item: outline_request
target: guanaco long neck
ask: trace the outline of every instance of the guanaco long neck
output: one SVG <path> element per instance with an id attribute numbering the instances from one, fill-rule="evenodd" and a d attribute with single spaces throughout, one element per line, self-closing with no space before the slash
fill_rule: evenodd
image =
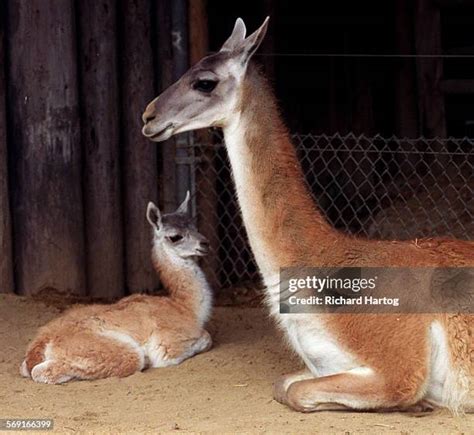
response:
<path id="1" fill-rule="evenodd" d="M 152 251 L 152 257 L 155 269 L 158 273 L 161 280 L 168 293 L 170 298 L 175 301 L 184 309 L 186 309 L 193 313 L 199 325 L 203 326 L 209 318 L 212 304 L 212 291 L 203 272 L 194 260 L 190 259 L 184 259 L 169 251 L 158 244 L 154 244 Z"/>
<path id="2" fill-rule="evenodd" d="M 340 236 L 326 221 L 317 208 L 307 189 L 299 163 L 287 129 L 282 120 L 273 94 L 265 79 L 261 76 L 256 67 L 250 65 L 244 82 L 238 111 L 224 129 L 225 139 L 244 222 L 251 246 L 261 273 L 265 279 L 279 273 L 281 267 L 296 265 L 326 265 L 325 256 L 331 249 L 335 249 L 336 241 Z"/>

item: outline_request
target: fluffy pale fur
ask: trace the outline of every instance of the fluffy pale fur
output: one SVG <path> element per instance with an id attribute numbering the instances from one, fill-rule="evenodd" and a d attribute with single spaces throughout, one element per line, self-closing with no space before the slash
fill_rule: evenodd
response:
<path id="1" fill-rule="evenodd" d="M 239 18 L 232 34 L 219 53 L 204 58 L 161 96 L 150 103 L 145 112 L 143 134 L 155 141 L 164 140 L 176 132 L 209 126 L 221 126 L 223 130 L 244 223 L 255 258 L 267 289 L 267 301 L 270 309 L 294 350 L 301 356 L 307 367 L 305 371 L 283 377 L 274 385 L 274 398 L 299 411 L 344 409 L 415 410 L 436 407 L 446 407 L 455 411 L 472 411 L 474 407 L 473 386 L 473 357 L 474 353 L 473 316 L 462 314 L 303 314 L 291 315 L 279 313 L 279 273 L 281 268 L 291 266 L 356 266 L 401 267 L 474 266 L 474 242 L 439 239 L 408 241 L 374 241 L 342 234 L 328 224 L 308 192 L 296 154 L 269 85 L 252 64 L 247 62 L 264 37 L 267 22 L 245 40 L 245 26 Z M 201 97 L 192 84 L 210 78 L 219 82 L 214 90 Z M 186 101 L 187 113 L 176 110 Z"/>
<path id="2" fill-rule="evenodd" d="M 71 309 L 41 328 L 29 346 L 20 370 L 21 374 L 38 382 L 54 384 L 66 382 L 73 379 L 96 379 L 114 376 L 124 377 L 149 367 L 161 367 L 178 364 L 198 353 L 208 350 L 212 344 L 211 336 L 203 327 L 209 317 L 211 308 L 211 290 L 204 275 L 193 257 L 182 258 L 169 243 L 167 245 L 154 229 L 152 255 L 154 266 L 170 295 L 166 296 L 132 295 L 112 305 L 92 305 Z M 179 231 L 183 231 L 181 219 Z M 203 240 L 197 240 L 198 246 Z M 168 222 L 168 228 L 173 224 Z"/>

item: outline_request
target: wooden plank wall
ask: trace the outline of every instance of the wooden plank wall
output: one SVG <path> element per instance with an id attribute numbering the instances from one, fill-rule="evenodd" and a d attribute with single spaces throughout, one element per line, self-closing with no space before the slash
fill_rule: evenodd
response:
<path id="1" fill-rule="evenodd" d="M 124 288 L 123 254 L 124 256 L 123 232 L 116 229 L 123 228 L 121 196 L 120 139 L 120 126 L 117 37 L 117 11 L 114 0 L 84 0 L 78 3 L 80 23 L 80 44 L 79 55 L 82 80 L 80 89 L 82 97 L 82 144 L 84 159 L 84 192 L 87 288 L 90 294 L 106 298 L 120 295 Z"/>
<path id="2" fill-rule="evenodd" d="M 170 11 L 170 0 L 86 0 L 79 2 L 72 0 L 8 0 L 1 3 L 0 18 L 0 291 L 33 294 L 48 290 L 107 299 L 116 298 L 128 293 L 154 290 L 159 284 L 150 262 L 151 233 L 145 217 L 146 204 L 151 200 L 163 204 L 162 191 L 173 191 L 174 185 L 159 184 L 160 175 L 161 148 L 141 136 L 141 115 L 148 102 L 156 96 L 171 67 L 168 59 L 159 57 L 167 48 L 168 40 L 156 36 L 167 30 L 159 27 L 166 19 L 157 19 L 162 4 L 167 4 L 165 11 Z"/>
<path id="3" fill-rule="evenodd" d="M 219 255 L 218 257 L 220 241 L 217 229 L 219 224 L 218 209 L 218 192 L 216 183 L 217 177 L 214 159 L 215 151 L 208 147 L 203 147 L 201 158 L 204 160 L 200 165 L 200 169 L 196 174 L 196 205 L 198 212 L 198 227 L 203 235 L 209 240 L 210 246 L 210 251 L 203 266 L 213 288 L 218 289 L 220 285 L 214 272 L 219 269 Z M 194 20 L 194 25 L 190 27 L 189 43 L 190 64 L 193 65 L 206 55 L 209 46 L 208 39 L 208 28 L 206 6 L 206 0 L 195 0 L 190 3 L 188 12 L 189 16 L 189 21 Z M 212 136 L 209 131 L 203 130 L 195 132 L 195 140 L 200 143 L 212 143 Z"/>
<path id="4" fill-rule="evenodd" d="M 121 9 L 121 24 L 120 33 L 123 38 L 121 58 L 122 82 L 122 108 L 123 146 L 125 219 L 126 267 L 126 287 L 131 292 L 138 292 L 155 288 L 158 282 L 150 261 L 150 228 L 145 218 L 145 212 L 148 201 L 153 200 L 157 202 L 158 182 L 156 145 L 152 144 L 141 133 L 142 123 L 141 116 L 146 106 L 155 96 L 153 68 L 152 31 L 151 26 L 152 20 L 151 1 L 122 0 Z"/>
<path id="5" fill-rule="evenodd" d="M 85 294 L 84 245 L 84 225 L 81 183 L 82 161 L 80 135 L 78 71 L 74 7 L 73 0 L 30 0 L 8 2 L 8 83 L 9 149 L 12 155 L 12 206 L 16 288 L 20 294 L 35 293 L 49 289 L 56 289 L 81 295 Z"/>
<path id="6" fill-rule="evenodd" d="M 6 44 L 5 19 L 5 10 L 3 2 L 0 6 L 0 293 L 8 293 L 12 292 L 14 288 L 13 279 L 13 271 L 11 233 L 11 221 L 9 197 L 8 184 L 8 169 L 7 164 L 8 160 L 7 149 L 6 110 L 5 61 L 5 48 Z"/>
<path id="7" fill-rule="evenodd" d="M 154 200 L 166 211 L 173 210 L 184 194 L 176 189 L 178 174 L 175 163 L 176 142 L 172 140 L 156 146 L 141 135 L 141 114 L 149 101 L 178 77 L 188 63 L 193 64 L 208 51 L 207 0 L 180 1 L 168 0 L 5 0 L 0 3 L 0 292 L 31 294 L 49 290 L 110 299 L 129 293 L 154 290 L 159 283 L 150 263 L 150 230 L 145 218 L 147 201 Z M 397 130 L 400 135 L 445 136 L 446 130 L 441 82 L 443 66 L 440 58 L 418 58 L 401 64 L 397 84 Z M 410 32 L 396 35 L 399 52 L 441 54 L 439 7 L 430 0 L 399 0 L 395 12 L 397 28 L 411 28 Z M 201 229 L 211 241 L 215 254 L 220 242 L 216 238 L 218 197 L 196 194 Z M 189 60 L 178 56 L 172 35 L 175 26 L 187 21 L 191 26 L 183 31 L 189 38 Z M 357 74 L 359 99 L 356 112 L 366 115 L 372 105 L 371 96 L 363 82 L 365 72 L 362 68 Z M 333 103 L 337 100 L 335 80 L 330 84 L 331 118 L 334 130 L 346 131 L 349 123 Z M 211 164 L 196 175 L 197 190 L 212 192 L 217 182 Z M 444 83 L 446 89 L 469 89 L 470 83 Z M 269 52 L 276 46 L 276 35 L 270 33 L 265 44 Z M 208 267 L 215 270 L 221 260 L 216 254 L 208 259 Z M 366 133 L 372 126 L 362 118 L 354 124 Z M 276 10 L 275 2 L 262 0 L 265 10 Z M 274 68 L 273 59 L 266 58 L 265 66 L 270 75 Z M 194 139 L 202 142 L 211 140 L 208 134 L 200 133 Z"/>

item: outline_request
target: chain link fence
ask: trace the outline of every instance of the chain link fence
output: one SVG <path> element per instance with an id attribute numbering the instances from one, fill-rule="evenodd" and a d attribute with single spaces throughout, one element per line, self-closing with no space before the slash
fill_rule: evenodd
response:
<path id="1" fill-rule="evenodd" d="M 412 139 L 379 136 L 294 134 L 293 139 L 307 183 L 319 207 L 333 226 L 341 231 L 377 239 L 410 239 L 439 236 L 474 240 L 474 138 Z M 205 140 L 195 141 L 188 149 L 192 158 L 192 187 L 196 200 L 195 211 L 199 228 L 210 240 L 213 252 L 205 261 L 205 267 L 217 286 L 224 287 L 240 285 L 258 279 L 257 269 L 248 244 L 237 201 L 230 168 L 222 136 L 212 134 Z"/>

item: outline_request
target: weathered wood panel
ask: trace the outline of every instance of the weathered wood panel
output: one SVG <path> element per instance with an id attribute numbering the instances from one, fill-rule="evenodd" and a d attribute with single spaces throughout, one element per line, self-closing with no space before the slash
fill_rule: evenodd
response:
<path id="1" fill-rule="evenodd" d="M 44 289 L 51 288 L 61 291 L 83 294 L 85 289 L 83 211 L 81 186 L 81 158 L 77 84 L 77 72 L 74 15 L 74 2 L 70 0 L 11 0 L 8 5 L 9 33 L 9 92 L 11 131 L 10 140 L 14 163 L 13 198 L 15 266 L 17 290 L 22 294 L 37 292 Z"/>
<path id="2" fill-rule="evenodd" d="M 158 79 L 158 93 L 165 89 L 173 83 L 173 64 L 172 33 L 172 21 L 171 0 L 161 0 L 157 3 L 156 12 L 156 35 L 157 39 L 156 50 L 156 57 L 157 61 L 156 68 Z M 176 197 L 176 162 L 175 160 L 176 148 L 175 138 L 171 138 L 160 145 L 161 169 L 160 202 L 166 212 L 174 211 L 178 205 L 178 201 Z"/>
<path id="3" fill-rule="evenodd" d="M 189 47 L 190 63 L 192 66 L 208 54 L 209 47 L 208 24 L 208 18 L 206 10 L 207 6 L 207 0 L 196 0 L 189 3 L 188 15 L 189 31 Z"/>
<path id="4" fill-rule="evenodd" d="M 179 80 L 189 67 L 189 40 L 188 17 L 188 0 L 172 0 L 171 5 L 172 30 L 171 28 L 173 57 L 173 81 Z M 174 137 L 176 148 L 175 157 L 176 155 L 176 198 L 178 205 L 185 197 L 188 191 L 192 190 L 192 184 L 191 180 L 193 176 L 189 162 L 190 153 L 187 147 L 191 140 L 192 132 L 180 133 Z"/>
<path id="5" fill-rule="evenodd" d="M 151 200 L 156 201 L 158 189 L 157 157 L 156 144 L 152 143 L 141 134 L 142 123 L 141 116 L 146 106 L 154 96 L 153 57 L 151 42 L 151 26 L 152 13 L 150 1 L 122 0 L 121 5 L 122 26 L 121 30 L 122 40 L 121 54 L 122 80 L 122 116 L 121 120 L 123 131 L 122 141 L 123 151 L 124 194 L 125 200 L 124 221 L 125 225 L 126 287 L 131 292 L 155 289 L 158 282 L 156 275 L 152 268 L 150 259 L 151 237 L 150 228 L 145 217 L 147 203 Z"/>
<path id="6" fill-rule="evenodd" d="M 5 36 L 4 5 L 0 5 L 0 293 L 13 292 L 14 288 L 13 275 L 12 249 L 11 230 L 11 220 L 8 188 L 7 141 L 6 105 L 5 61 Z"/>
<path id="7" fill-rule="evenodd" d="M 122 295 L 124 287 L 123 258 L 123 235 L 120 172 L 119 131 L 120 133 L 117 44 L 117 23 L 116 0 L 82 0 L 78 3 L 81 41 L 80 51 L 82 108 L 81 121 L 85 171 L 84 190 L 86 229 L 86 263 L 88 292 L 95 297 L 109 298 Z"/>
<path id="8" fill-rule="evenodd" d="M 196 200 L 199 231 L 210 241 L 210 252 L 203 262 L 203 268 L 212 286 L 216 289 L 220 288 L 217 273 L 219 262 L 218 254 L 220 241 L 218 235 L 218 213 L 217 209 L 218 197 L 216 186 L 216 170 L 214 163 L 215 150 L 210 147 L 202 148 L 203 159 L 196 174 Z M 196 63 L 207 54 L 209 49 L 207 12 L 206 12 L 207 0 L 196 0 L 189 3 L 188 17 L 189 23 L 189 52 L 191 66 Z M 208 131 L 201 130 L 194 133 L 195 140 L 199 143 L 212 145 L 212 137 Z"/>

